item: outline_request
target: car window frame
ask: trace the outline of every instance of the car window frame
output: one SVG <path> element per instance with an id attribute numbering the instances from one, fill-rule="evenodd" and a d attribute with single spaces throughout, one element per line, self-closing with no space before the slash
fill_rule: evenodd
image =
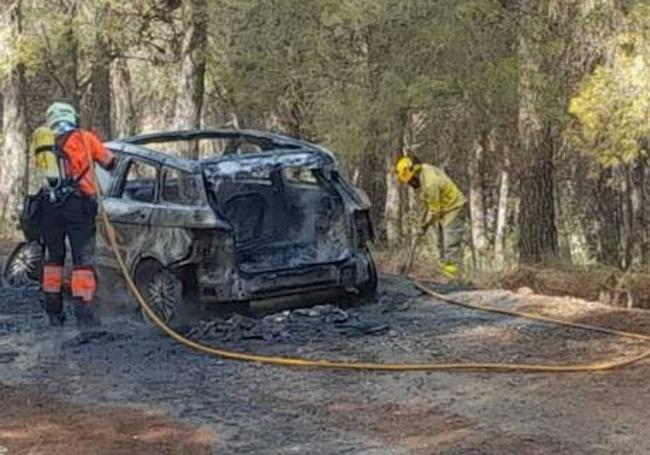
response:
<path id="1" fill-rule="evenodd" d="M 311 188 L 324 186 L 325 179 L 320 178 L 319 169 L 313 169 L 305 167 L 293 166 L 287 166 L 282 169 L 283 173 L 283 177 L 284 181 L 287 186 L 300 187 Z M 291 178 L 287 175 L 290 171 L 298 168 L 301 172 L 306 171 L 310 172 L 310 175 L 313 180 L 295 180 Z"/>
<path id="2" fill-rule="evenodd" d="M 158 162 L 144 158 L 138 157 L 128 156 L 122 159 L 120 172 L 118 181 L 114 182 L 114 187 L 112 193 L 112 197 L 118 199 L 128 201 L 135 203 L 150 204 L 158 204 L 160 200 L 161 169 L 161 165 Z M 154 179 L 154 196 L 152 202 L 127 199 L 123 196 L 125 186 L 131 166 L 135 162 L 137 162 L 154 167 L 156 172 L 156 175 Z"/>
<path id="3" fill-rule="evenodd" d="M 204 207 L 209 205 L 202 179 L 200 174 L 186 171 L 173 166 L 160 166 L 159 170 L 158 187 L 159 185 L 158 199 L 158 203 L 162 204 L 166 204 L 183 207 Z M 197 189 L 199 201 L 191 204 L 180 202 L 169 201 L 164 198 L 164 189 L 165 181 L 164 181 L 167 171 L 173 171 L 185 174 L 190 178 L 198 180 L 199 185 Z"/>

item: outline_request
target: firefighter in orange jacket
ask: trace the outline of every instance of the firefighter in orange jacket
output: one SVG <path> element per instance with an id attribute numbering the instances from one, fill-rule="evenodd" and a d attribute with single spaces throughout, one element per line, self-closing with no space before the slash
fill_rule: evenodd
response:
<path id="1" fill-rule="evenodd" d="M 113 168 L 116 161 L 115 157 L 92 132 L 80 129 L 76 110 L 69 104 L 57 102 L 51 105 L 46 112 L 47 124 L 54 134 L 54 143 L 52 149 L 52 159 L 41 160 L 42 165 L 55 168 L 42 171 L 48 176 L 43 203 L 43 234 L 47 251 L 47 257 L 42 276 L 42 288 L 45 295 L 45 307 L 51 326 L 61 326 L 64 322 L 62 287 L 67 238 L 71 248 L 73 266 L 71 290 L 77 324 L 81 326 L 98 324 L 91 305 L 97 288 L 94 266 L 95 254 L 96 216 L 98 208 L 97 197 L 98 191 L 94 173 L 94 162 L 108 170 Z"/>

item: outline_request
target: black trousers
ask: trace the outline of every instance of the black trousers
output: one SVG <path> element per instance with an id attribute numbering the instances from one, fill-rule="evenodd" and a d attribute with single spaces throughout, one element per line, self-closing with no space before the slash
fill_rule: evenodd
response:
<path id="1" fill-rule="evenodd" d="M 73 264 L 75 268 L 84 267 L 94 267 L 95 261 L 96 218 L 98 206 L 97 202 L 94 198 L 90 198 L 77 194 L 73 194 L 63 203 L 53 204 L 46 199 L 43 204 L 43 219 L 42 228 L 47 251 L 47 262 L 63 266 L 65 261 L 66 253 L 65 239 L 68 238 L 71 248 Z"/>

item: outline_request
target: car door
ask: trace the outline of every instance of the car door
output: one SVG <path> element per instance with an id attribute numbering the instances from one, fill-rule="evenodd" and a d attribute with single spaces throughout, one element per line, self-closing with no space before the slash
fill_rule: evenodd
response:
<path id="1" fill-rule="evenodd" d="M 151 213 L 155 209 L 159 194 L 159 183 L 160 165 L 154 161 L 129 156 L 121 161 L 109 194 L 104 197 L 104 206 L 109 219 L 115 230 L 117 238 L 118 250 L 130 267 L 141 254 L 151 247 Z M 100 220 L 100 234 L 98 238 L 98 265 L 117 269 L 117 263 L 107 236 L 106 231 Z"/>
<path id="2" fill-rule="evenodd" d="M 189 172 L 169 166 L 163 166 L 161 170 L 160 185 L 160 195 L 158 203 L 151 212 L 151 226 L 152 234 L 157 238 L 156 251 L 156 258 L 165 266 L 178 263 L 192 254 L 196 231 L 207 231 L 215 228 L 217 222 L 215 213 L 207 201 L 201 174 Z"/>
<path id="3" fill-rule="evenodd" d="M 101 190 L 100 195 L 103 201 L 111 196 L 113 188 L 120 180 L 122 174 L 124 159 L 119 151 L 112 149 L 110 150 L 116 154 L 118 161 L 116 165 L 111 171 L 107 171 L 98 166 L 95 166 L 95 175 L 98 183 Z M 98 234 L 96 238 L 96 252 L 97 264 L 100 266 L 109 266 L 116 267 L 116 262 L 110 246 L 101 214 L 98 212 L 96 221 Z"/>

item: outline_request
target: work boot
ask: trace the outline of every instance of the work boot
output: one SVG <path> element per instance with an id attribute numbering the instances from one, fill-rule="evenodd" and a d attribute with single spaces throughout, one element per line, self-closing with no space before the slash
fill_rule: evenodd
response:
<path id="1" fill-rule="evenodd" d="M 48 316 L 49 325 L 53 327 L 58 327 L 62 326 L 65 320 L 65 316 L 63 312 L 63 298 L 61 294 L 49 293 L 45 293 L 44 308 Z"/>
<path id="2" fill-rule="evenodd" d="M 65 315 L 64 313 L 52 314 L 48 313 L 48 318 L 50 327 L 61 327 L 64 325 L 65 319 Z"/>
<path id="3" fill-rule="evenodd" d="M 100 325 L 99 319 L 95 316 L 94 312 L 89 304 L 85 303 L 80 299 L 75 298 L 73 301 L 73 306 L 76 320 L 76 324 L 78 328 L 87 328 L 96 327 Z"/>

